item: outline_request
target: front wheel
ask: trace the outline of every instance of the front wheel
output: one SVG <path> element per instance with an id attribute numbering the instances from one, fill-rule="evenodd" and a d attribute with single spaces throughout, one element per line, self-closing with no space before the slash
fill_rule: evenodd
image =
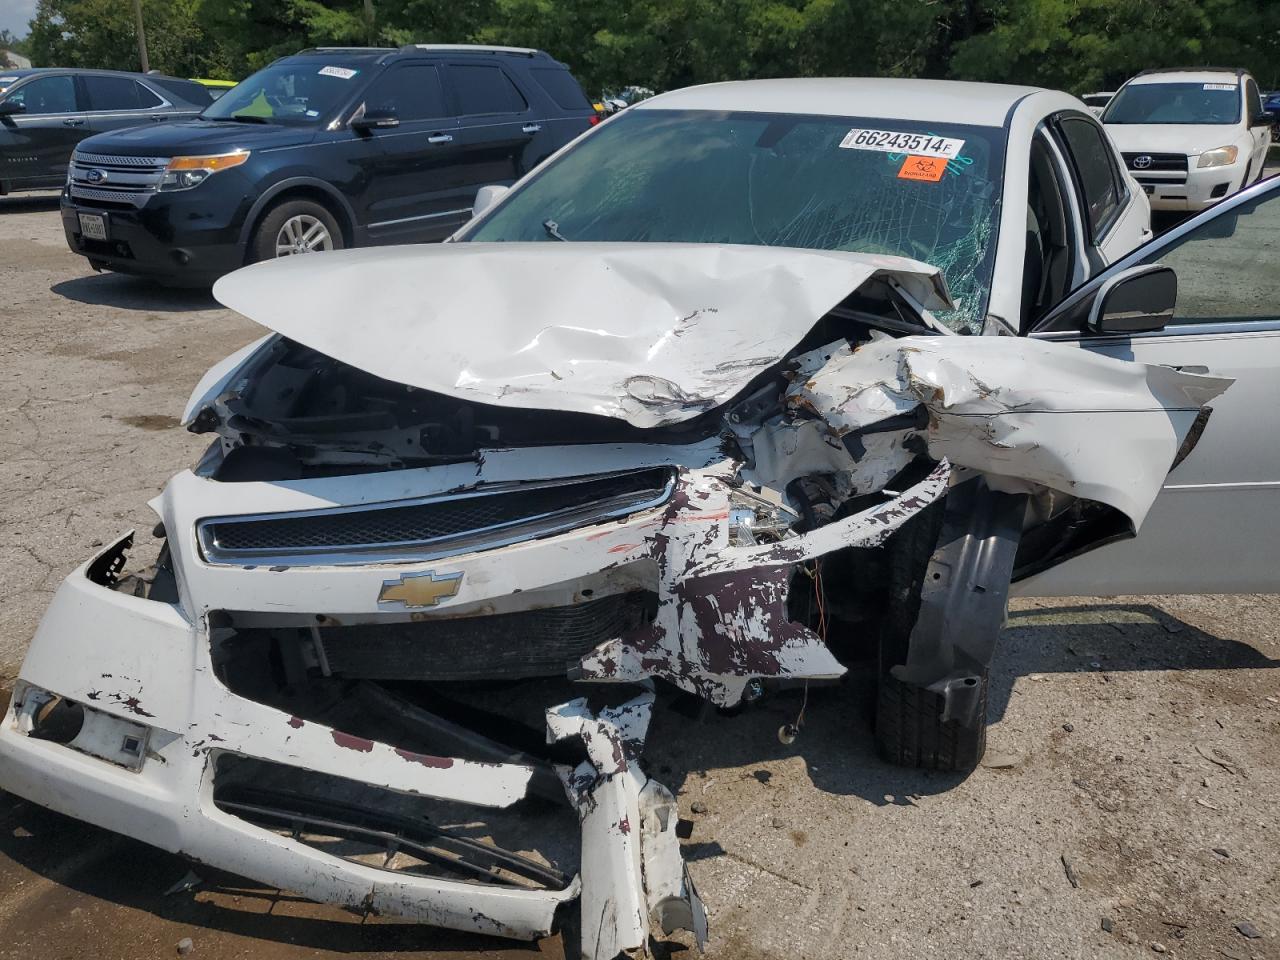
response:
<path id="1" fill-rule="evenodd" d="M 255 261 L 259 261 L 314 252 L 342 249 L 344 244 L 341 231 L 336 220 L 328 210 L 316 202 L 308 200 L 291 200 L 277 205 L 265 215 L 255 232 L 251 246 Z"/>

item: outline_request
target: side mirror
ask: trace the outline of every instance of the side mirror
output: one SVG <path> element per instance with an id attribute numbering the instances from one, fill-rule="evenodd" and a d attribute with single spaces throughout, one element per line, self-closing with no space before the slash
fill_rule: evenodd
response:
<path id="1" fill-rule="evenodd" d="M 1272 111 L 1264 110 L 1255 116 L 1251 126 L 1270 126 L 1277 122 L 1277 114 Z"/>
<path id="2" fill-rule="evenodd" d="M 7 100 L 0 103 L 0 116 L 7 116 L 26 112 L 26 108 L 25 104 L 19 101 Z"/>
<path id="3" fill-rule="evenodd" d="M 399 120 L 394 110 L 386 109 L 365 110 L 366 111 L 351 121 L 351 128 L 362 133 L 367 133 L 374 130 L 395 128 L 399 126 Z"/>
<path id="4" fill-rule="evenodd" d="M 1104 283 L 1098 291 L 1090 311 L 1087 328 L 1092 332 L 1120 334 L 1161 330 L 1173 319 L 1177 295 L 1177 276 L 1173 269 L 1157 264 L 1147 264 L 1124 270 Z"/>
<path id="5" fill-rule="evenodd" d="M 478 217 L 496 204 L 509 190 L 509 186 L 497 185 L 485 185 L 478 189 L 472 210 L 472 218 Z"/>

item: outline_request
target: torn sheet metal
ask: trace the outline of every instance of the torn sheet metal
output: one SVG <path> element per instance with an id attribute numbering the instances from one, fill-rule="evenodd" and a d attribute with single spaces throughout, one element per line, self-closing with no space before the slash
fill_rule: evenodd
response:
<path id="1" fill-rule="evenodd" d="M 655 620 L 643 628 L 601 645 L 581 661 L 582 676 L 594 680 L 635 681 L 655 675 L 724 707 L 738 704 L 752 678 L 831 679 L 846 671 L 814 630 L 792 620 L 785 606 L 795 565 L 846 547 L 875 547 L 908 520 L 944 494 L 951 468 L 944 461 L 919 482 L 888 501 L 799 536 L 769 544 L 728 546 L 729 489 L 711 478 L 679 490 L 668 510 L 666 529 L 651 542 L 660 577 L 659 604 Z"/>
<path id="2" fill-rule="evenodd" d="M 584 960 L 608 960 L 646 948 L 653 923 L 666 934 L 682 928 L 692 931 L 700 947 L 707 941 L 707 918 L 679 852 L 676 834 L 677 808 L 671 792 L 645 775 L 637 763 L 650 720 L 654 698 L 653 692 L 644 692 L 626 703 L 593 713 L 584 697 L 547 710 L 548 742 L 580 737 L 589 757 L 575 768 L 560 768 L 567 792 L 581 819 L 581 955 Z"/>
<path id="3" fill-rule="evenodd" d="M 586 412 L 621 419 L 639 428 L 681 422 L 726 402 L 762 371 L 781 360 L 824 314 L 875 276 L 893 280 L 928 310 L 951 306 L 939 270 L 907 258 L 843 252 L 709 244 L 469 243 L 352 250 L 309 258 L 285 258 L 253 265 L 218 280 L 213 292 L 221 303 L 294 340 L 379 377 L 458 398 L 511 407 Z"/>
<path id="4" fill-rule="evenodd" d="M 787 408 L 821 415 L 836 438 L 924 405 L 930 416 L 925 436 L 931 455 L 986 474 L 995 488 L 1022 493 L 1039 486 L 1116 507 L 1138 528 L 1161 487 L 1180 444 L 1202 407 L 1229 387 L 1231 380 L 1113 359 L 1058 344 L 1020 338 L 981 338 L 877 337 L 853 350 L 844 345 L 829 351 L 819 368 L 810 362 L 786 394 Z"/>

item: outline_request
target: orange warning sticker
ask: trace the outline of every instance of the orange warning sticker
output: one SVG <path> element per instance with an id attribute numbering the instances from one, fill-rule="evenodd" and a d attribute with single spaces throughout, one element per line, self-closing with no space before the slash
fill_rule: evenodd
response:
<path id="1" fill-rule="evenodd" d="M 905 159 L 897 175 L 901 179 L 936 182 L 941 180 L 946 170 L 948 162 L 945 158 L 909 155 Z"/>

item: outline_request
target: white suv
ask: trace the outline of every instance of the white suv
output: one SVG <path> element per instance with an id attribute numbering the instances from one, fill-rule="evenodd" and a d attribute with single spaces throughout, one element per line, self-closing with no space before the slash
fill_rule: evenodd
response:
<path id="1" fill-rule="evenodd" d="M 1270 141 L 1271 114 L 1264 111 L 1257 82 L 1242 69 L 1175 69 L 1146 71 L 1131 79 L 1119 90 L 1102 115 L 1102 121 L 1121 152 L 1130 171 L 1148 194 L 1154 210 L 1197 211 L 1261 178 Z"/>

